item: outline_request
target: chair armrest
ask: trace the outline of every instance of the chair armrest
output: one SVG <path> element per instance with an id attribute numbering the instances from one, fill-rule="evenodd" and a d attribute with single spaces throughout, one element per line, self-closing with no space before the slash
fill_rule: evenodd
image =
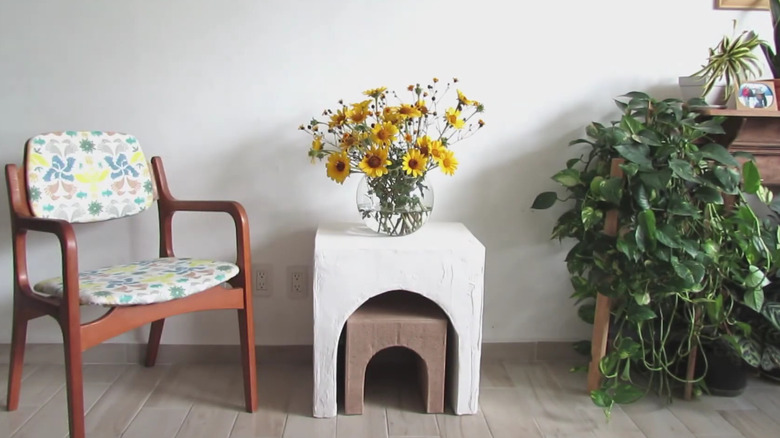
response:
<path id="1" fill-rule="evenodd" d="M 236 263 L 242 271 L 250 269 L 251 261 L 249 254 L 250 250 L 248 217 L 244 208 L 239 202 L 233 201 L 207 200 L 183 200 L 167 198 L 159 200 L 159 204 L 161 236 L 161 256 L 173 256 L 172 237 L 172 215 L 177 212 L 221 212 L 229 214 L 233 220 L 235 228 L 237 259 Z"/>
<path id="2" fill-rule="evenodd" d="M 188 200 L 171 199 L 163 201 L 172 212 L 178 211 L 223 212 L 230 214 L 235 219 L 239 219 L 246 216 L 245 210 L 241 204 L 235 201 L 209 200 Z"/>
<path id="3" fill-rule="evenodd" d="M 77 310 L 79 305 L 79 292 L 78 250 L 76 236 L 72 224 L 64 220 L 58 219 L 31 217 L 17 217 L 15 218 L 15 225 L 18 231 L 35 231 L 53 234 L 58 238 L 61 250 L 62 275 L 64 288 L 64 292 L 69 308 Z M 26 250 L 22 252 L 26 255 Z M 70 291 L 76 291 L 71 294 Z"/>

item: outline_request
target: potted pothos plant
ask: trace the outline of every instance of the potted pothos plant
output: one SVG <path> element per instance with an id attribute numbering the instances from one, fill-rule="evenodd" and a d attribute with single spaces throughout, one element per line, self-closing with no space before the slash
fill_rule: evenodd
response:
<path id="1" fill-rule="evenodd" d="M 756 166 L 749 154 L 734 154 L 713 140 L 713 136 L 723 133 L 722 118 L 702 118 L 691 106 L 678 99 L 658 100 L 642 92 L 631 92 L 615 100 L 623 115 L 611 124 L 591 123 L 585 130 L 587 137 L 573 140 L 570 144 L 585 148 L 579 157 L 568 160 L 565 167 L 551 177 L 563 187 L 563 197 L 552 191 L 539 193 L 531 207 L 540 211 L 562 201 L 567 207 L 552 229 L 552 239 L 573 239 L 575 243 L 565 258 L 581 319 L 592 323 L 597 292 L 611 298 L 611 325 L 608 352 L 600 363 L 603 385 L 591 393 L 592 400 L 608 414 L 615 403 L 632 403 L 651 389 L 670 398 L 687 381 L 684 372 L 689 357 L 706 344 L 721 343 L 742 357 L 744 341 L 750 334 L 750 325 L 734 319 L 735 306 L 759 302 L 774 266 L 777 244 L 766 238 L 766 228 L 747 200 L 750 194 L 767 201 L 772 194 L 763 186 Z M 618 213 L 618 236 L 603 233 L 606 213 L 614 208 Z M 623 177 L 610 177 L 610 162 L 621 158 Z M 704 378 L 697 374 L 691 381 L 701 391 Z M 576 344 L 581 351 L 590 352 L 589 340 Z"/>

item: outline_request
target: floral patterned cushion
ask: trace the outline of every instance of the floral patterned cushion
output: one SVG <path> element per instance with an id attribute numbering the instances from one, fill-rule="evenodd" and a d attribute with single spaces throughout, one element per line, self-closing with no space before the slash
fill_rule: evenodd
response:
<path id="1" fill-rule="evenodd" d="M 159 303 L 188 296 L 205 290 L 231 279 L 240 271 L 235 264 L 225 262 L 183 258 L 161 258 L 128 264 L 107 267 L 79 274 L 81 304 L 87 304 L 105 306 L 120 306 Z M 34 291 L 40 294 L 61 297 L 63 293 L 62 277 L 58 277 L 37 283 L 34 287 Z"/>
<path id="2" fill-rule="evenodd" d="M 150 206 L 153 200 L 153 188 L 148 164 L 135 137 L 126 134 L 96 131 L 68 131 L 38 135 L 28 140 L 26 150 L 26 170 L 29 201 L 33 214 L 38 217 L 63 219 L 72 222 L 94 222 L 137 214 Z"/>

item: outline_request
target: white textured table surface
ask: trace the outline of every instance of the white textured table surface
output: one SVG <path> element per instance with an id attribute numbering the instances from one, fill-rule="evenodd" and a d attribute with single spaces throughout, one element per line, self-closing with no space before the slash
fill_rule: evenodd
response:
<path id="1" fill-rule="evenodd" d="M 391 237 L 375 234 L 360 224 L 341 223 L 323 224 L 318 228 L 315 240 L 313 283 L 314 327 L 314 380 L 313 413 L 315 417 L 332 417 L 336 415 L 336 365 L 339 336 L 348 317 L 369 298 L 389 291 L 404 290 L 421 294 L 440 306 L 449 318 L 455 334 L 448 341 L 454 352 L 452 360 L 448 361 L 452 381 L 448 383 L 452 407 L 456 415 L 477 413 L 481 350 L 485 248 L 462 223 L 430 222 L 413 234 L 399 237 Z"/>

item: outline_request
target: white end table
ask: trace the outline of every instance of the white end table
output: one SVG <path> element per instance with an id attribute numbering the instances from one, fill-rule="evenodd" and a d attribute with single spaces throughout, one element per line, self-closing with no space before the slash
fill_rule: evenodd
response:
<path id="1" fill-rule="evenodd" d="M 418 293 L 436 303 L 447 315 L 453 329 L 447 343 L 453 346 L 453 357 L 448 362 L 450 380 L 448 389 L 453 410 L 458 415 L 477 413 L 479 389 L 482 331 L 485 248 L 462 223 L 430 222 L 409 236 L 391 237 L 375 234 L 362 225 L 338 223 L 321 225 L 316 232 L 313 275 L 314 377 L 313 416 L 318 417 L 333 417 L 337 414 L 336 385 L 337 354 L 339 338 L 347 318 L 368 299 L 386 292 L 402 290 Z"/>

